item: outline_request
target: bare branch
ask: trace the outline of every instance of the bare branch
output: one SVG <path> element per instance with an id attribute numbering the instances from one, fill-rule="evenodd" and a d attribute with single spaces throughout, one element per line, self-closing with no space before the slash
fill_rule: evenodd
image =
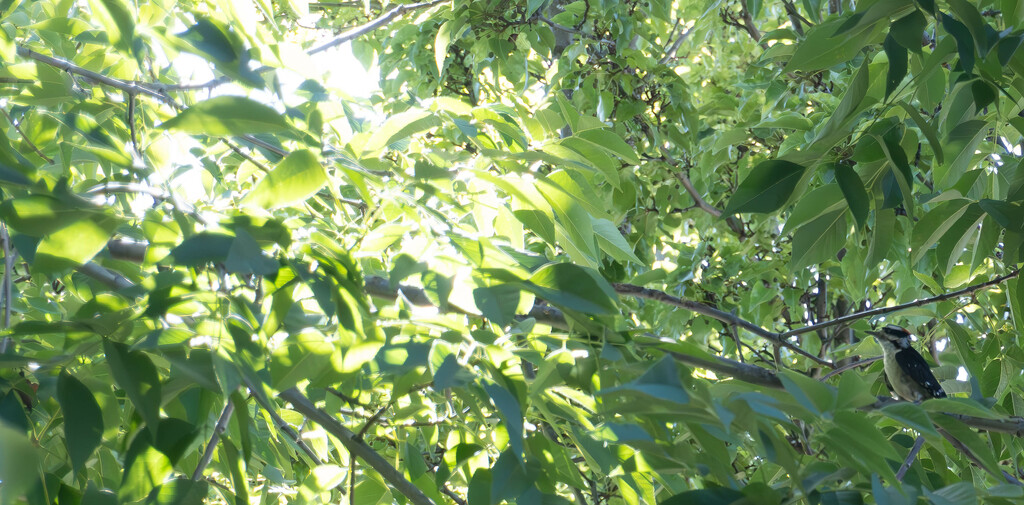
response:
<path id="1" fill-rule="evenodd" d="M 883 358 L 881 355 L 852 362 L 834 369 L 819 379 L 819 381 L 823 382 L 832 377 L 848 370 L 869 365 Z"/>
<path id="2" fill-rule="evenodd" d="M 344 32 L 328 42 L 312 49 L 307 53 L 311 55 L 318 53 L 350 41 L 358 37 L 376 30 L 386 25 L 399 16 L 407 12 L 424 8 L 433 7 L 449 0 L 431 0 L 429 1 L 412 4 L 405 4 L 399 5 L 370 22 L 353 28 Z"/>
<path id="3" fill-rule="evenodd" d="M 617 283 L 613 285 L 617 293 L 653 300 L 695 312 L 747 330 L 762 338 L 791 350 L 796 353 L 809 359 L 818 364 L 835 369 L 835 364 L 805 351 L 797 345 L 785 340 L 783 336 L 778 333 L 772 332 L 734 315 L 696 301 L 686 300 L 668 294 L 664 292 L 630 284 Z"/>
<path id="4" fill-rule="evenodd" d="M 203 472 L 212 459 L 213 452 L 219 441 L 220 436 L 226 429 L 234 408 L 232 401 L 229 397 L 215 426 L 209 442 L 199 463 L 192 476 L 193 481 L 199 480 L 202 476 Z"/>
<path id="5" fill-rule="evenodd" d="M 882 307 L 865 311 L 853 313 L 830 320 L 781 333 L 779 337 L 783 338 L 814 331 L 824 328 L 862 319 L 900 311 L 973 293 L 999 284 L 1007 280 L 1017 277 L 1020 272 L 1018 268 L 1009 273 L 985 282 L 966 287 L 960 290 L 889 307 Z"/>
<path id="6" fill-rule="evenodd" d="M 369 465 L 398 491 L 416 505 L 437 505 L 410 481 L 386 459 L 359 438 L 350 430 L 329 414 L 318 408 L 304 395 L 297 388 L 291 388 L 279 393 L 279 397 L 292 404 L 294 409 L 311 420 L 319 424 L 329 433 L 337 438 L 354 457 L 358 457 Z"/>

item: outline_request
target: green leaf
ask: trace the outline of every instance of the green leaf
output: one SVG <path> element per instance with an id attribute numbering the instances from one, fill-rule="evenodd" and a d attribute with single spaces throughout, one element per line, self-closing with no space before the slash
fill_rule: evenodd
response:
<path id="1" fill-rule="evenodd" d="M 606 395 L 613 393 L 641 394 L 654 399 L 680 404 L 686 404 L 690 403 L 690 397 L 681 380 L 679 370 L 674 359 L 669 356 L 665 356 L 652 366 L 640 377 L 623 385 L 603 389 L 597 394 Z"/>
<path id="2" fill-rule="evenodd" d="M 910 242 L 913 253 L 911 262 L 917 264 L 931 246 L 938 242 L 966 211 L 969 203 L 967 200 L 958 199 L 939 204 L 922 217 L 918 223 L 914 226 Z"/>
<path id="3" fill-rule="evenodd" d="M 170 252 L 177 265 L 189 267 L 201 266 L 210 263 L 218 263 L 226 260 L 234 242 L 234 237 L 223 233 L 203 232 L 185 240 Z"/>
<path id="4" fill-rule="evenodd" d="M 170 362 L 171 378 L 181 377 L 206 389 L 213 392 L 222 392 L 221 388 L 217 381 L 213 363 L 213 355 L 210 350 L 197 348 L 189 351 L 187 355 L 185 349 L 167 349 L 161 355 Z"/>
<path id="5" fill-rule="evenodd" d="M 516 309 L 519 303 L 521 288 L 514 284 L 501 284 L 494 286 L 477 288 L 473 290 L 473 297 L 477 307 L 485 317 L 496 324 L 503 326 L 510 324 L 514 319 Z"/>
<path id="6" fill-rule="evenodd" d="M 441 24 L 438 30 L 434 43 L 434 59 L 439 77 L 443 74 L 445 60 L 447 56 L 449 46 L 451 41 L 452 29 L 456 21 L 450 20 Z"/>
<path id="7" fill-rule="evenodd" d="M 741 492 L 733 489 L 721 487 L 711 487 L 711 488 L 692 490 L 679 493 L 659 502 L 659 505 L 729 505 L 746 502 L 746 496 Z"/>
<path id="8" fill-rule="evenodd" d="M 834 387 L 801 374 L 782 369 L 778 375 L 785 389 L 796 399 L 798 403 L 812 413 L 817 414 L 831 411 L 835 408 L 837 400 L 837 392 Z"/>
<path id="9" fill-rule="evenodd" d="M 644 263 L 641 259 L 637 257 L 628 243 L 614 223 L 606 219 L 592 218 L 592 226 L 599 246 L 605 253 L 620 261 L 631 261 L 643 265 Z"/>
<path id="10" fill-rule="evenodd" d="M 806 37 L 801 43 L 796 46 L 796 50 L 785 68 L 785 72 L 810 72 L 830 67 L 853 59 L 865 45 L 877 42 L 885 25 L 877 24 L 866 30 L 859 30 L 833 36 L 845 19 L 839 18 L 815 26 L 808 30 Z"/>
<path id="11" fill-rule="evenodd" d="M 886 38 L 883 44 L 884 51 L 889 59 L 886 83 L 885 98 L 888 98 L 891 93 L 897 88 L 907 74 L 908 66 L 908 54 L 907 49 L 898 43 L 891 33 Z"/>
<path id="12" fill-rule="evenodd" d="M 969 74 L 973 71 L 975 59 L 975 45 L 970 32 L 964 24 L 948 15 L 944 13 L 940 15 L 943 28 L 956 39 L 960 66 L 965 72 Z"/>
<path id="13" fill-rule="evenodd" d="M 195 104 L 176 116 L 162 123 L 159 127 L 165 129 L 172 129 L 191 134 L 199 134 L 215 136 L 226 136 L 262 133 L 277 133 L 287 131 L 291 128 L 283 117 L 271 107 L 245 97 L 237 96 L 219 96 Z"/>
<path id="14" fill-rule="evenodd" d="M 978 202 L 979 206 L 1001 226 L 1011 231 L 1020 232 L 1024 231 L 1024 207 L 1016 203 L 1012 203 L 1005 201 L 987 199 L 983 199 Z"/>
<path id="15" fill-rule="evenodd" d="M 179 477 L 162 484 L 154 497 L 149 503 L 156 505 L 201 505 L 206 502 L 209 491 L 209 485 L 207 481 L 203 480 L 194 481 L 190 479 Z"/>
<path id="16" fill-rule="evenodd" d="M 264 254 L 258 243 L 242 228 L 238 228 L 224 261 L 224 269 L 231 273 L 250 274 L 266 276 L 275 274 L 279 268 L 279 263 L 274 259 Z"/>
<path id="17" fill-rule="evenodd" d="M 520 404 L 516 397 L 505 388 L 497 384 L 491 383 L 483 383 L 484 389 L 497 409 L 508 433 L 509 443 L 515 452 L 516 458 L 522 461 L 524 457 L 524 421 Z"/>
<path id="18" fill-rule="evenodd" d="M 569 263 L 551 263 L 537 270 L 525 284 L 525 288 L 544 300 L 571 310 L 600 315 L 617 313 L 617 296 L 613 288 L 597 273 L 592 270 Z"/>
<path id="19" fill-rule="evenodd" d="M 122 0 L 91 0 L 90 4 L 93 14 L 98 17 L 104 26 L 109 42 L 123 51 L 129 51 L 132 47 L 136 15 L 130 11 L 128 5 Z"/>
<path id="20" fill-rule="evenodd" d="M 986 470 L 996 475 L 1002 475 L 1001 470 L 997 461 L 989 444 L 978 435 L 979 434 L 963 423 L 949 416 L 937 415 L 932 418 L 933 422 L 947 432 L 954 438 L 967 447 L 976 459 L 979 460 Z"/>
<path id="21" fill-rule="evenodd" d="M 888 405 L 879 410 L 884 415 L 924 435 L 933 436 L 938 436 L 926 411 L 919 405 L 907 402 L 900 402 Z"/>
<path id="22" fill-rule="evenodd" d="M 161 392 L 161 385 L 158 373 L 148 355 L 139 351 L 129 351 L 128 347 L 124 344 L 104 339 L 103 346 L 107 361 L 115 382 L 127 395 L 152 433 L 156 433 L 160 418 Z"/>
<path id="23" fill-rule="evenodd" d="M 937 190 L 950 187 L 961 177 L 968 167 L 979 144 L 987 133 L 988 127 L 987 122 L 980 120 L 969 120 L 955 126 L 949 133 L 943 146 L 946 153 L 952 155 L 952 159 L 946 158 L 947 163 L 933 167 L 933 177 Z"/>
<path id="24" fill-rule="evenodd" d="M 863 228 L 866 224 L 868 216 L 870 204 L 870 199 L 860 177 L 850 165 L 843 163 L 834 164 L 835 169 L 836 179 L 855 219 L 859 228 Z"/>
<path id="25" fill-rule="evenodd" d="M 319 332 L 311 331 L 288 337 L 282 346 L 274 350 L 270 364 L 271 385 L 275 390 L 282 391 L 291 387 L 303 380 L 307 379 L 313 382 L 319 381 L 323 376 L 331 371 L 332 356 L 335 352 L 334 346 L 323 337 Z"/>
<path id="26" fill-rule="evenodd" d="M 82 265 L 90 260 L 105 247 L 119 223 L 112 216 L 94 215 L 76 222 L 44 237 L 39 243 L 35 253 L 34 265 L 42 272 L 54 272 Z"/>
<path id="27" fill-rule="evenodd" d="M 64 420 L 65 441 L 74 471 L 82 469 L 94 451 L 100 444 L 103 432 L 103 422 L 102 413 L 92 392 L 80 381 L 71 375 L 65 370 L 61 372 L 57 382 L 57 398 L 63 412 Z"/>
<path id="28" fill-rule="evenodd" d="M 828 184 L 811 190 L 796 202 L 786 221 L 781 233 L 785 235 L 823 215 L 846 208 L 842 191 L 838 184 Z"/>
<path id="29" fill-rule="evenodd" d="M 0 447 L 4 447 L 0 452 L 0 480 L 3 491 L 0 495 L 0 503 L 4 504 L 25 502 L 17 499 L 26 491 L 39 482 L 42 461 L 40 453 L 29 439 L 27 433 L 15 430 L 5 423 L 0 423 Z"/>
<path id="30" fill-rule="evenodd" d="M 377 128 L 361 149 L 364 156 L 377 153 L 385 148 L 398 141 L 439 125 L 441 121 L 429 111 L 414 109 L 389 117 L 381 127 Z"/>
<path id="31" fill-rule="evenodd" d="M 905 48 L 919 55 L 922 51 L 922 43 L 924 32 L 927 27 L 927 20 L 924 14 L 917 10 L 915 10 L 909 14 L 893 22 L 890 28 L 889 36 Z"/>
<path id="32" fill-rule="evenodd" d="M 898 103 L 904 110 L 908 114 L 908 118 L 919 128 L 928 140 L 930 146 L 935 156 L 936 161 L 941 164 L 943 163 L 943 148 L 941 143 L 939 142 L 936 130 L 912 107 L 905 102 Z"/>
<path id="33" fill-rule="evenodd" d="M 729 215 L 744 212 L 753 212 L 768 213 L 776 210 L 786 203 L 805 172 L 805 166 L 783 160 L 769 160 L 761 163 L 744 179 L 730 199 L 722 215 Z"/>
<path id="34" fill-rule="evenodd" d="M 985 217 L 985 213 L 979 204 L 970 204 L 962 215 L 939 240 L 936 250 L 939 266 L 944 269 L 942 274 L 947 275 L 960 260 L 969 242 L 979 234 L 979 225 Z"/>
<path id="35" fill-rule="evenodd" d="M 640 161 L 633 147 L 628 144 L 617 134 L 613 131 L 608 129 L 591 129 L 578 132 L 574 136 L 592 143 L 596 146 L 620 158 L 630 165 L 639 165 Z"/>
<path id="36" fill-rule="evenodd" d="M 303 149 L 289 153 L 275 168 L 256 184 L 252 191 L 242 200 L 243 204 L 256 206 L 267 209 L 273 209 L 287 206 L 303 202 L 322 188 L 328 181 L 327 175 L 317 155 L 309 150 Z"/>
<path id="37" fill-rule="evenodd" d="M 846 209 L 841 209 L 826 214 L 801 227 L 793 235 L 793 255 L 791 261 L 791 268 L 795 270 L 832 259 L 836 259 L 836 254 L 846 242 L 847 232 Z"/>

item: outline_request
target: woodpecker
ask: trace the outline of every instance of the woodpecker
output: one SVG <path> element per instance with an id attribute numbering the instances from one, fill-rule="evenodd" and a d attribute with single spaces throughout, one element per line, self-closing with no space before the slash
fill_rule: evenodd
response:
<path id="1" fill-rule="evenodd" d="M 866 332 L 875 337 L 883 349 L 884 356 L 883 360 L 885 373 L 892 388 L 898 396 L 906 400 L 916 402 L 931 398 L 943 398 L 947 396 L 920 353 L 911 346 L 910 333 L 904 328 L 894 325 L 887 325 L 879 331 L 870 331 Z"/>

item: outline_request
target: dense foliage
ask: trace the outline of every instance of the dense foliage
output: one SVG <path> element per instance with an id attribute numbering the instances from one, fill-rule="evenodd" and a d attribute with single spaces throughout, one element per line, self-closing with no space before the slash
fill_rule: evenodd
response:
<path id="1" fill-rule="evenodd" d="M 0 504 L 158 503 L 673 504 L 696 503 L 1008 503 L 1024 501 L 1023 286 L 1016 270 L 1024 259 L 1024 4 L 1016 0 L 577 0 L 377 2 L 102 0 L 0 1 L 0 214 L 4 260 L 0 354 Z M 864 331 L 890 322 L 910 328 L 950 397 L 916 404 L 889 399 L 877 345 Z M 334 47 L 345 45 L 380 78 L 380 91 L 366 98 L 347 95 Z"/>

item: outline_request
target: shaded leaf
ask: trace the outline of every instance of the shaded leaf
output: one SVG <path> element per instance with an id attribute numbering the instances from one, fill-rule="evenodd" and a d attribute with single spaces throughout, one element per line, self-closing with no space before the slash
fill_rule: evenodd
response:
<path id="1" fill-rule="evenodd" d="M 195 104 L 177 115 L 161 124 L 159 128 L 179 130 L 191 134 L 202 134 L 214 136 L 225 136 L 261 133 L 277 133 L 289 130 L 290 126 L 278 112 L 268 106 L 248 98 L 239 96 L 219 96 Z"/>
<path id="2" fill-rule="evenodd" d="M 758 212 L 765 213 L 772 212 L 778 209 L 788 200 L 805 171 L 805 166 L 783 160 L 769 160 L 759 164 L 741 183 L 730 199 L 722 215 L 727 215 L 745 212 Z"/>
<path id="3" fill-rule="evenodd" d="M 65 420 L 64 424 L 65 440 L 73 468 L 77 471 L 81 469 L 101 442 L 103 431 L 103 422 L 102 413 L 92 392 L 80 381 L 66 371 L 62 371 L 57 382 L 57 395 Z"/>

